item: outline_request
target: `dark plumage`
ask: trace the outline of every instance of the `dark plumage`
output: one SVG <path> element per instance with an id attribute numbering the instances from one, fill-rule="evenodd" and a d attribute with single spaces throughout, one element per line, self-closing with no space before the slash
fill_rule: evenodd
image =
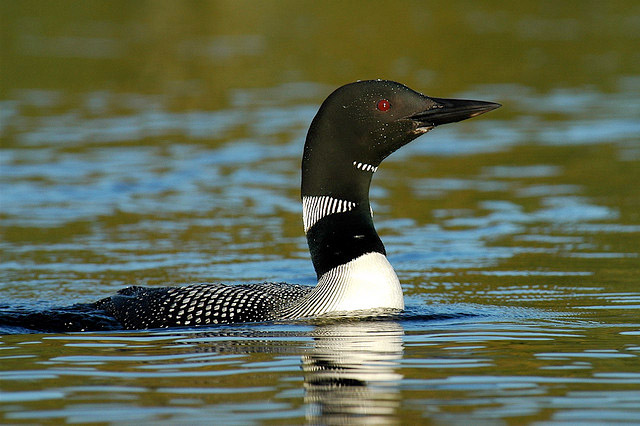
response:
<path id="1" fill-rule="evenodd" d="M 275 319 L 277 311 L 312 291 L 312 287 L 285 283 L 265 283 L 258 284 L 231 285 L 215 284 L 195 284 L 179 287 L 152 288 L 133 286 L 121 290 L 115 295 L 96 302 L 95 307 L 114 317 L 125 329 L 139 329 L 231 323 L 264 321 Z"/>
<path id="2" fill-rule="evenodd" d="M 308 317 L 330 313 L 369 310 L 402 310 L 404 306 L 401 286 L 395 273 L 385 256 L 385 249 L 374 227 L 369 200 L 369 189 L 372 177 L 380 164 L 390 154 L 438 125 L 464 120 L 497 108 L 499 104 L 480 101 L 430 98 L 399 83 L 381 80 L 355 82 L 338 88 L 324 101 L 312 122 L 306 140 L 302 162 L 302 194 L 304 228 L 319 285 L 312 287 L 281 283 L 270 283 L 241 285 L 205 284 L 157 288 L 130 287 L 88 306 L 96 311 L 97 318 L 104 323 L 104 315 L 116 322 L 126 329 L 159 328 Z M 92 328 L 89 321 L 82 329 Z"/>

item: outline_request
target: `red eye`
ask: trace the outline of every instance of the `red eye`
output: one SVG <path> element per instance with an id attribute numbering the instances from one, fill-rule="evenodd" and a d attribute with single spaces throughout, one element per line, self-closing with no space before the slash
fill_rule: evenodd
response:
<path id="1" fill-rule="evenodd" d="M 388 111 L 391 107 L 391 106 L 390 102 L 386 99 L 382 99 L 378 101 L 377 105 L 377 109 L 384 112 Z"/>

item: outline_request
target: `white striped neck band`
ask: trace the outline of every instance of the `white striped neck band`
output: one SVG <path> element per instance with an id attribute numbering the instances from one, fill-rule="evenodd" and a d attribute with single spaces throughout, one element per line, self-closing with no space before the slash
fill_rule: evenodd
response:
<path id="1" fill-rule="evenodd" d="M 368 164 L 354 161 L 352 164 L 358 169 L 365 171 L 372 172 L 372 173 L 377 171 L 378 167 Z"/>
<path id="2" fill-rule="evenodd" d="M 328 196 L 305 196 L 302 198 L 303 210 L 303 218 L 304 230 L 305 234 L 317 221 L 330 214 L 347 212 L 352 210 L 358 205 L 354 202 L 335 198 Z"/>

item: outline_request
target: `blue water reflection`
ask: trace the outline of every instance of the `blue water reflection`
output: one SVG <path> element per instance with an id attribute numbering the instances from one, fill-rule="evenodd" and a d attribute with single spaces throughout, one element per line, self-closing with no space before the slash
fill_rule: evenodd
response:
<path id="1" fill-rule="evenodd" d="M 408 309 L 397 317 L 258 324 L 189 329 L 102 333 L 28 334 L 26 329 L 0 329 L 0 423 L 152 423 L 423 424 L 568 424 L 640 423 L 640 295 L 638 291 L 640 144 L 640 82 L 637 51 L 638 8 L 632 2 L 528 4 L 454 2 L 424 6 L 400 2 L 375 3 L 365 11 L 356 3 L 314 4 L 297 2 L 246 4 L 214 1 L 62 6 L 52 3 L 6 2 L 1 4 L 3 49 L 0 53 L 0 306 L 43 308 L 97 300 L 131 284 L 159 286 L 197 282 L 245 283 L 272 280 L 313 284 L 316 280 L 303 234 L 299 195 L 300 157 L 307 127 L 322 100 L 338 85 L 360 78 L 393 78 L 434 96 L 495 100 L 504 107 L 485 117 L 437 129 L 391 156 L 376 173 L 371 191 L 375 223 L 403 285 Z"/>

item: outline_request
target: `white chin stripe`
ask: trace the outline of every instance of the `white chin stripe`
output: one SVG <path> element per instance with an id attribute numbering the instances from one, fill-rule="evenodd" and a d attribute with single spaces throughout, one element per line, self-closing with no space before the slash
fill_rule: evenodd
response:
<path id="1" fill-rule="evenodd" d="M 302 200 L 303 208 L 303 218 L 304 230 L 305 234 L 317 221 L 330 214 L 347 212 L 352 210 L 356 207 L 356 203 L 346 200 L 342 200 L 327 196 L 304 196 Z"/>
<path id="2" fill-rule="evenodd" d="M 360 162 L 353 161 L 355 162 L 351 163 L 358 169 L 365 171 L 372 172 L 372 173 L 377 171 L 378 168 L 372 165 Z"/>

